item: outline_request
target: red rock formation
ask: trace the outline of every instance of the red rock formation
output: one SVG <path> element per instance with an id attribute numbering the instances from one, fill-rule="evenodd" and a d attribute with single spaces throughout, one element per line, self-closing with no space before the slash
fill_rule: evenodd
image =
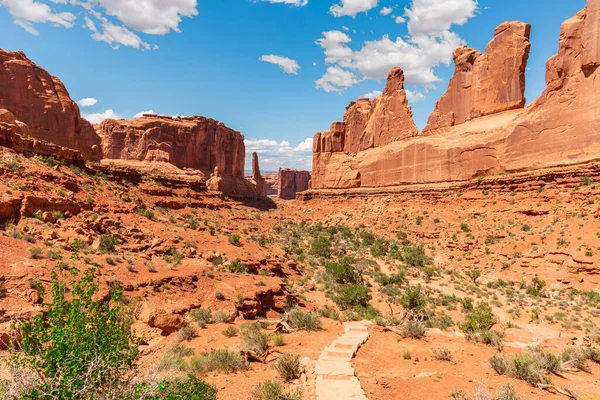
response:
<path id="1" fill-rule="evenodd" d="M 192 168 L 204 172 L 208 178 L 217 166 L 223 179 L 223 191 L 228 194 L 243 195 L 255 195 L 255 191 L 251 183 L 244 179 L 245 148 L 243 135 L 227 127 L 223 123 L 203 117 L 194 117 L 176 118 L 151 115 L 146 115 L 137 120 L 105 120 L 97 128 L 102 140 L 104 158 L 111 159 L 158 161 L 168 162 L 180 168 Z"/>
<path id="2" fill-rule="evenodd" d="M 547 64 L 547 87 L 540 97 L 521 114 L 506 141 L 506 170 L 517 171 L 550 166 L 572 164 L 588 161 L 600 157 L 600 89 L 597 82 L 600 78 L 600 51 L 600 0 L 588 0 L 587 8 L 562 24 L 561 29 L 558 54 L 550 59 Z"/>
<path id="3" fill-rule="evenodd" d="M 531 45 L 529 41 L 531 25 L 520 22 L 505 22 L 496 28 L 493 39 L 487 46 L 484 54 L 465 46 L 457 48 L 454 52 L 455 72 L 449 83 L 448 90 L 437 103 L 435 108 L 423 132 L 425 133 L 435 129 L 457 125 L 472 119 L 504 111 L 523 108 L 525 104 L 525 71 Z"/>
<path id="4" fill-rule="evenodd" d="M 329 131 L 315 134 L 313 145 L 313 177 L 316 188 L 323 184 L 320 177 L 326 172 L 319 169 L 321 165 L 329 165 L 328 160 L 338 153 L 357 154 L 365 150 L 384 146 L 391 143 L 411 138 L 417 135 L 418 131 L 412 119 L 412 111 L 409 105 L 404 88 L 404 73 L 400 68 L 396 67 L 389 72 L 387 83 L 382 95 L 371 101 L 367 99 L 360 99 L 347 107 L 343 122 L 334 122 Z M 360 174 L 349 171 L 343 164 L 335 173 L 333 186 L 356 187 L 360 186 Z M 326 173 L 331 174 L 331 170 Z"/>
<path id="5" fill-rule="evenodd" d="M 31 138 L 29 127 L 18 121 L 16 121 L 14 115 L 10 112 L 6 110 L 0 109 L 0 146 L 9 148 L 18 153 L 23 153 L 38 154 L 44 156 L 50 156 L 64 161 L 68 164 L 76 165 L 81 167 L 85 166 L 85 160 L 79 151 L 57 145 L 53 143 Z"/>
<path id="6" fill-rule="evenodd" d="M 58 78 L 54 77 L 27 58 L 23 52 L 13 52 L 0 50 L 0 109 L 5 109 L 14 114 L 15 118 L 28 126 L 32 137 L 80 151 L 84 158 L 97 161 L 101 158 L 100 139 L 89 122 L 81 118 L 78 106 L 70 97 L 64 85 Z"/>
<path id="7" fill-rule="evenodd" d="M 296 193 L 308 190 L 311 177 L 310 173 L 307 171 L 302 171 L 286 169 L 281 169 L 280 167 L 278 178 L 278 196 L 280 199 L 291 200 L 296 198 Z"/>
<path id="8" fill-rule="evenodd" d="M 260 172 L 259 162 L 257 153 L 253 151 L 252 158 L 252 180 L 256 187 L 257 196 L 266 197 L 267 193 L 265 184 L 265 180 L 262 176 Z"/>
<path id="9" fill-rule="evenodd" d="M 449 90 L 439 102 L 427 127 L 438 126 L 435 134 L 410 137 L 355 153 L 329 152 L 321 133 L 315 136 L 313 164 L 313 189 L 376 188 L 421 183 L 439 183 L 466 182 L 481 176 L 520 171 L 530 172 L 552 167 L 574 165 L 600 159 L 600 86 L 596 83 L 600 78 L 600 43 L 600 0 L 588 0 L 587 8 L 562 24 L 558 54 L 549 60 L 547 68 L 547 88 L 537 100 L 525 109 L 520 109 L 524 101 L 522 73 L 527 58 L 529 26 L 521 23 L 504 23 L 495 32 L 495 37 L 483 56 L 465 47 L 455 50 L 457 71 L 449 86 Z M 368 108 L 364 103 L 351 112 L 346 123 L 360 126 L 362 116 Z M 506 72 L 494 71 L 493 66 L 500 65 L 496 53 L 506 50 Z M 388 133 L 388 137 L 403 137 L 402 129 Z M 494 75 L 503 84 L 493 83 Z M 467 98 L 469 114 L 467 118 Z"/>

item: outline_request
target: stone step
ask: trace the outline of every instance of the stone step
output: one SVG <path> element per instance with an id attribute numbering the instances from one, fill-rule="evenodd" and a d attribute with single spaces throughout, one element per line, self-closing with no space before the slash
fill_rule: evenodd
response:
<path id="1" fill-rule="evenodd" d="M 351 365 L 349 361 L 341 360 L 328 360 L 319 358 L 316 364 L 315 371 L 316 375 L 344 376 L 348 376 L 350 377 L 354 376 L 354 369 Z"/>
<path id="2" fill-rule="evenodd" d="M 360 383 L 356 377 L 353 377 L 347 380 L 329 380 L 317 378 L 316 385 L 316 390 L 317 400 L 367 400 L 363 390 L 361 387 Z"/>

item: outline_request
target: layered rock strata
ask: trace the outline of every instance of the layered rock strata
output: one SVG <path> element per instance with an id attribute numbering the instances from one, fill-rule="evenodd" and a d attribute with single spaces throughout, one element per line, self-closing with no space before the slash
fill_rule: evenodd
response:
<path id="1" fill-rule="evenodd" d="M 278 180 L 278 198 L 286 200 L 295 199 L 297 193 L 309 190 L 311 177 L 310 172 L 306 171 L 293 170 L 289 169 L 279 169 Z"/>
<path id="2" fill-rule="evenodd" d="M 558 53 L 547 62 L 547 88 L 536 101 L 524 109 L 523 84 L 522 76 L 529 49 L 529 24 L 506 22 L 496 29 L 494 38 L 483 56 L 471 49 L 460 48 L 455 51 L 457 70 L 450 83 L 448 91 L 436 106 L 425 134 L 407 135 L 415 125 L 411 123 L 374 136 L 398 138 L 385 144 L 351 152 L 346 146 L 343 152 L 333 139 L 336 135 L 316 133 L 314 145 L 312 188 L 319 189 L 376 188 L 421 183 L 452 183 L 468 181 L 478 177 L 504 173 L 533 171 L 546 168 L 584 163 L 600 158 L 600 87 L 597 83 L 600 63 L 600 0 L 588 0 L 587 7 L 562 25 Z M 373 117 L 369 100 L 360 100 L 350 105 L 345 115 L 343 126 L 359 126 Z M 395 94 L 403 101 L 400 87 Z M 502 49 L 506 52 L 504 59 L 498 53 Z M 493 65 L 505 71 L 490 70 Z M 410 116 L 408 104 L 404 111 Z"/>
<path id="3" fill-rule="evenodd" d="M 208 177 L 217 167 L 222 180 L 223 193 L 234 195 L 255 195 L 255 188 L 244 177 L 245 148 L 243 135 L 227 127 L 222 123 L 212 119 L 197 116 L 180 118 L 147 114 L 136 120 L 105 120 L 96 128 L 102 139 L 102 148 L 105 159 L 115 159 L 145 161 L 157 161 L 170 163 L 180 168 L 189 168 L 201 171 Z"/>
<path id="4" fill-rule="evenodd" d="M 11 112 L 17 120 L 28 126 L 31 137 L 37 139 L 42 140 L 79 151 L 86 160 L 98 161 L 101 157 L 101 141 L 91 124 L 80 115 L 80 111 L 77 105 L 70 97 L 63 83 L 27 58 L 23 52 L 13 52 L 0 49 L 0 109 L 5 109 Z"/>

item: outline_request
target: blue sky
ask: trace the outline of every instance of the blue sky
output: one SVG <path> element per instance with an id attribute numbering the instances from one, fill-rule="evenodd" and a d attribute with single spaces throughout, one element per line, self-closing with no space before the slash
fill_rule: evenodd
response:
<path id="1" fill-rule="evenodd" d="M 527 99 L 532 102 L 544 89 L 545 61 L 557 51 L 560 24 L 585 6 L 585 0 L 393 0 L 6 0 L 0 0 L 0 48 L 24 51 L 34 61 L 62 80 L 75 100 L 92 99 L 81 103 L 82 113 L 95 122 L 105 116 L 132 118 L 138 113 L 151 110 L 168 115 L 202 115 L 216 119 L 243 133 L 247 140 L 247 153 L 258 150 L 263 170 L 274 170 L 280 167 L 310 168 L 312 138 L 315 132 L 326 130 L 332 121 L 342 119 L 346 104 L 359 97 L 382 90 L 388 69 L 397 64 L 405 69 L 416 125 L 423 127 L 436 102 L 445 90 L 453 69 L 451 54 L 454 47 L 463 43 L 483 51 L 496 26 L 507 19 L 532 23 L 532 48 L 527 75 Z"/>

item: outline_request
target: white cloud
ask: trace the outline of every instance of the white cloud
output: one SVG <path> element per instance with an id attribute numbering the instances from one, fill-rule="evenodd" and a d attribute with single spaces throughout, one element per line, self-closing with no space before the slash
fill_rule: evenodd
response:
<path id="1" fill-rule="evenodd" d="M 312 148 L 313 138 L 307 138 L 296 146 L 292 146 L 290 142 L 284 141 L 278 142 L 274 140 L 262 139 L 245 139 L 246 154 L 247 156 L 246 165 L 251 165 L 251 155 L 254 151 L 258 153 L 261 171 L 275 171 L 279 168 L 288 168 L 310 170 L 312 165 Z"/>
<path id="2" fill-rule="evenodd" d="M 133 116 L 133 119 L 137 119 L 142 118 L 143 115 L 146 114 L 155 114 L 157 113 L 153 110 L 147 110 L 149 111 L 144 111 L 137 113 Z"/>
<path id="3" fill-rule="evenodd" d="M 182 21 L 182 17 L 194 17 L 198 15 L 197 6 L 197 0 L 95 0 L 95 4 L 104 9 L 108 15 L 114 16 L 125 25 L 130 28 L 147 34 L 164 35 L 171 31 L 180 32 L 179 25 Z"/>
<path id="4" fill-rule="evenodd" d="M 335 31 L 322 32 L 324 37 L 316 40 L 316 43 L 323 48 L 326 57 L 325 62 L 329 64 L 333 64 L 336 63 L 344 67 L 346 67 L 350 65 L 352 58 L 353 51 L 346 45 L 353 40 L 348 35 L 340 31 L 334 30 Z"/>
<path id="5" fill-rule="evenodd" d="M 347 32 L 348 30 L 349 32 L 349 28 L 345 26 L 342 26 L 342 29 Z"/>
<path id="6" fill-rule="evenodd" d="M 15 24 L 20 26 L 32 35 L 40 35 L 33 23 L 49 23 L 51 26 L 69 28 L 73 26 L 76 19 L 75 15 L 69 12 L 64 12 L 56 13 L 46 4 L 37 2 L 33 0 L 0 0 L 0 8 L 6 8 L 12 16 Z"/>
<path id="7" fill-rule="evenodd" d="M 354 18 L 357 14 L 368 11 L 378 6 L 379 0 L 340 0 L 340 4 L 335 4 L 330 7 L 330 11 L 334 17 L 351 16 Z"/>
<path id="8" fill-rule="evenodd" d="M 139 49 L 141 48 L 145 50 L 156 49 L 157 47 L 145 42 L 135 33 L 123 26 L 119 26 L 114 24 L 107 19 L 103 17 L 98 13 L 94 15 L 100 20 L 102 31 L 97 28 L 94 21 L 88 16 L 85 17 L 85 27 L 92 31 L 91 39 L 108 43 L 112 48 L 117 49 L 122 45 Z"/>
<path id="9" fill-rule="evenodd" d="M 98 100 L 94 98 L 84 98 L 76 102 L 82 107 L 87 107 L 94 106 L 96 103 L 97 105 Z"/>
<path id="10" fill-rule="evenodd" d="M 394 20 L 395 20 L 395 23 L 400 24 L 404 23 L 405 21 L 406 23 L 406 19 L 404 17 L 400 16 L 396 16 Z"/>
<path id="11" fill-rule="evenodd" d="M 321 88 L 327 92 L 341 92 L 354 85 L 360 82 L 360 80 L 352 71 L 346 70 L 337 66 L 330 66 L 324 75 L 315 82 L 317 88 Z"/>
<path id="12" fill-rule="evenodd" d="M 259 60 L 265 62 L 273 64 L 278 66 L 285 72 L 289 74 L 297 74 L 298 69 L 300 69 L 299 64 L 295 60 L 285 57 L 277 56 L 272 54 L 270 55 L 265 55 L 261 56 Z"/>
<path id="13" fill-rule="evenodd" d="M 405 14 L 409 20 L 408 27 L 410 35 L 430 35 L 449 30 L 452 25 L 463 25 L 471 18 L 475 16 L 478 4 L 477 0 L 413 0 L 410 8 L 405 10 Z"/>
<path id="14" fill-rule="evenodd" d="M 330 64 L 324 76 L 316 81 L 318 87 L 328 91 L 343 91 L 348 87 L 365 80 L 384 80 L 393 66 L 400 66 L 404 71 L 407 85 L 420 86 L 426 90 L 435 86 L 441 79 L 435 73 L 434 68 L 441 65 L 450 66 L 454 49 L 464 44 L 459 35 L 449 30 L 452 25 L 461 25 L 476 14 L 477 0 L 412 0 L 410 8 L 404 11 L 409 20 L 409 36 L 392 39 L 387 35 L 383 35 L 380 40 L 365 41 L 359 50 L 350 49 L 351 38 L 339 31 L 324 32 L 322 38 L 315 42 L 324 49 L 326 64 Z M 414 92 L 413 100 L 421 100 L 422 92 Z M 344 84 L 336 84 L 336 80 Z"/>
<path id="15" fill-rule="evenodd" d="M 392 13 L 395 8 L 395 6 L 390 6 L 392 7 L 384 7 L 380 10 L 380 14 L 386 16 Z"/>
<path id="16" fill-rule="evenodd" d="M 425 100 L 426 98 L 425 94 L 417 90 L 413 90 L 405 89 L 408 101 L 412 103 L 420 102 Z"/>
<path id="17" fill-rule="evenodd" d="M 260 0 L 264 2 L 268 2 L 274 4 L 287 4 L 295 6 L 304 6 L 308 4 L 308 0 Z"/>
<path id="18" fill-rule="evenodd" d="M 158 48 L 143 41 L 134 31 L 155 35 L 164 35 L 172 31 L 180 32 L 179 26 L 185 16 L 191 18 L 198 15 L 197 0 L 57 0 L 49 0 L 54 3 L 72 7 L 72 12 L 55 12 L 48 4 L 35 0 L 0 0 L 0 8 L 6 8 L 13 17 L 15 23 L 35 35 L 39 34 L 33 24 L 38 23 L 47 23 L 53 26 L 69 28 L 73 26 L 77 19 L 76 14 L 80 13 L 79 8 L 83 9 L 85 17 L 84 26 L 91 30 L 93 39 L 109 43 L 114 49 L 122 45 L 149 50 Z M 100 22 L 101 28 L 96 28 L 96 23 L 91 16 Z M 113 21 L 108 20 L 107 16 L 114 17 Z"/>
<path id="19" fill-rule="evenodd" d="M 119 114 L 114 112 L 114 110 L 110 109 L 102 113 L 83 114 L 82 116 L 86 119 L 93 124 L 98 124 L 105 120 L 106 119 L 119 119 L 124 118 Z"/>
<path id="20" fill-rule="evenodd" d="M 376 90 L 373 91 L 365 94 L 360 97 L 363 98 L 367 98 L 370 100 L 372 100 L 382 94 L 382 91 Z"/>

